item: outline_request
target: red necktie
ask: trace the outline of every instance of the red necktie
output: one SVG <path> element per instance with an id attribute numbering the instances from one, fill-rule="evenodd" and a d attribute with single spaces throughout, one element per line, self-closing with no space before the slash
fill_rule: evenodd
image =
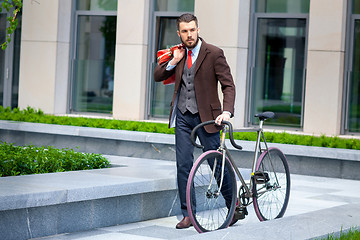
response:
<path id="1" fill-rule="evenodd" d="M 191 56 L 192 52 L 191 50 L 188 51 L 187 64 L 188 68 L 190 69 L 192 65 L 192 60 Z"/>

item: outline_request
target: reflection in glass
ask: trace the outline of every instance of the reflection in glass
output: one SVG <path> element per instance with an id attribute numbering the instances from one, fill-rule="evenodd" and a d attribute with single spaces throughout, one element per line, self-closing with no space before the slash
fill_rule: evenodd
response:
<path id="1" fill-rule="evenodd" d="M 4 83 L 5 73 L 5 50 L 4 52 L 1 48 L 0 50 L 0 105 L 3 105 Z M 5 14 L 1 14 L 0 12 L 0 43 L 1 43 L 5 42 L 6 36 L 6 19 L 7 15 Z"/>
<path id="2" fill-rule="evenodd" d="M 150 110 L 151 117 L 160 118 L 165 118 L 169 115 L 170 111 L 170 103 L 172 99 L 174 89 L 174 85 L 165 85 L 152 81 L 153 86 L 152 87 L 151 109 Z M 156 36 L 158 37 L 157 42 L 157 47 L 156 51 L 162 49 L 169 48 L 169 47 L 180 43 L 180 40 L 176 32 L 176 18 L 166 17 L 158 18 L 157 32 Z M 156 58 L 154 61 L 153 68 L 157 65 Z"/>
<path id="3" fill-rule="evenodd" d="M 355 20 L 354 37 L 353 65 L 350 83 L 349 92 L 349 98 L 348 115 L 347 119 L 348 125 L 347 127 L 350 132 L 360 132 L 360 20 Z"/>
<path id="4" fill-rule="evenodd" d="M 74 61 L 74 74 L 72 88 L 72 111 L 79 112 L 88 112 L 111 113 L 112 109 L 112 105 L 114 81 L 115 38 L 116 34 L 116 16 L 78 16 L 78 25 L 76 51 L 76 58 Z"/>
<path id="5" fill-rule="evenodd" d="M 193 12 L 194 10 L 194 0 L 156 0 L 155 3 L 155 11 L 170 11 L 177 12 L 175 11 L 182 12 Z"/>
<path id="6" fill-rule="evenodd" d="M 256 6 L 256 12 L 267 13 L 309 13 L 310 0 L 261 0 L 257 0 L 256 2 L 255 0 Z"/>
<path id="7" fill-rule="evenodd" d="M 76 9 L 79 10 L 104 11 L 116 11 L 117 9 L 117 0 L 77 0 L 76 5 Z"/>
<path id="8" fill-rule="evenodd" d="M 13 108 L 18 107 L 18 102 L 19 82 L 19 77 L 20 59 L 21 39 L 22 18 L 22 14 L 21 13 L 17 16 L 18 20 L 18 24 L 16 29 L 13 35 L 13 40 L 12 40 L 14 44 L 13 55 L 12 77 L 11 98 L 11 107 Z"/>
<path id="9" fill-rule="evenodd" d="M 352 0 L 353 5 L 352 8 L 352 13 L 355 14 L 360 14 L 360 0 Z"/>
<path id="10" fill-rule="evenodd" d="M 20 52 L 21 36 L 21 26 L 22 16 L 21 11 L 17 16 L 18 23 L 17 27 L 15 31 L 11 37 L 11 41 L 8 45 L 5 51 L 0 49 L 0 105 L 13 108 L 18 107 L 19 73 Z M 6 31 L 7 19 L 6 21 L 7 14 L 0 14 L 0 43 L 4 43 L 6 36 Z"/>
<path id="11" fill-rule="evenodd" d="M 277 118 L 268 122 L 277 125 L 285 125 L 297 127 L 301 126 L 302 103 L 304 68 L 305 44 L 305 39 L 306 19 L 258 19 L 256 46 L 255 67 L 252 71 L 252 110 L 251 117 L 256 113 L 267 111 L 272 111 L 276 113 Z M 252 123 L 255 123 L 256 119 L 252 117 Z"/>

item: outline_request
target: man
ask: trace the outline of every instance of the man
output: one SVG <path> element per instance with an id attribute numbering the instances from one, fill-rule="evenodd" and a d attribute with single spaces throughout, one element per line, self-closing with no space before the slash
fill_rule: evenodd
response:
<path id="1" fill-rule="evenodd" d="M 188 13 L 180 16 L 177 20 L 177 33 L 185 48 L 175 50 L 173 56 L 169 61 L 156 66 L 154 73 L 154 79 L 159 82 L 165 80 L 175 73 L 175 88 L 171 106 L 169 127 L 175 126 L 176 158 L 177 166 L 177 177 L 179 194 L 182 213 L 184 217 L 175 227 L 179 229 L 191 227 L 191 222 L 188 216 L 186 205 L 186 186 L 189 173 L 193 164 L 193 155 L 194 147 L 191 142 L 190 137 L 191 132 L 194 127 L 204 121 L 215 120 L 219 126 L 223 120 L 227 121 L 234 115 L 235 88 L 230 70 L 222 50 L 219 48 L 206 43 L 203 39 L 199 37 L 199 30 L 197 18 L 193 15 Z M 197 134 L 205 151 L 218 148 L 220 143 L 219 136 L 219 128 L 214 125 L 207 125 L 203 129 L 199 129 Z M 218 83 L 220 83 L 223 95 L 223 111 L 218 96 Z"/>

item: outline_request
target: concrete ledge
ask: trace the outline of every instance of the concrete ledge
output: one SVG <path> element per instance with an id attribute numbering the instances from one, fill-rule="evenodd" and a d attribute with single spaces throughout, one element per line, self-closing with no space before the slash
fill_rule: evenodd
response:
<path id="1" fill-rule="evenodd" d="M 22 132 L 40 133 L 54 135 L 58 135 L 84 137 L 117 140 L 137 142 L 145 142 L 158 143 L 175 144 L 175 140 L 173 135 L 167 134 L 148 133 L 144 132 L 129 131 L 109 129 L 99 128 L 94 128 L 73 126 L 61 125 L 50 124 L 34 123 L 24 122 L 8 121 L 0 120 L 0 130 L 6 130 Z"/>
<path id="2" fill-rule="evenodd" d="M 174 135 L 117 130 L 94 128 L 32 123 L 4 121 L 0 121 L 0 140 L 14 143 L 20 145 L 28 144 L 43 145 L 49 145 L 61 148 L 73 148 L 78 147 L 78 151 L 124 156 L 164 160 L 175 161 L 175 142 Z M 289 163 L 291 172 L 298 174 L 329 177 L 353 179 L 360 180 L 360 176 L 358 173 L 360 169 L 360 151 L 352 150 L 279 144 L 269 144 L 270 146 L 280 148 L 286 155 Z M 238 166 L 244 168 L 250 168 L 253 158 L 253 151 L 256 143 L 248 141 L 238 141 L 236 142 L 244 147 L 242 151 L 235 150 L 230 143 L 227 144 Z M 201 150 L 195 149 L 195 157 L 201 154 Z"/>
<path id="3" fill-rule="evenodd" d="M 180 209 L 175 178 L 175 164 L 172 162 L 111 156 L 106 156 L 116 167 L 105 169 L 57 173 L 0 178 L 0 227 L 1 239 L 26 239 L 87 230 L 102 227 L 176 215 L 180 214 Z M 152 169 L 148 168 L 151 161 Z"/>
<path id="4" fill-rule="evenodd" d="M 175 163 L 163 161 L 113 156 L 108 155 L 107 157 L 115 167 L 111 168 L 91 170 L 29 175 L 8 177 L 0 177 L 0 211 L 7 210 L 36 207 L 76 202 L 138 194 L 153 192 L 158 192 L 172 190 L 176 190 L 175 173 Z M 152 165 L 158 167 L 155 169 L 148 169 L 150 160 Z"/>

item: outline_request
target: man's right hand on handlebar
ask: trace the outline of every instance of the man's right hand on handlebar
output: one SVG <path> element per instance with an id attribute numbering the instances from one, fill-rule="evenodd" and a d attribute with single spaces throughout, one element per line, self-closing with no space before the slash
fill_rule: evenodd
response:
<path id="1" fill-rule="evenodd" d="M 221 125 L 222 121 L 229 121 L 230 117 L 231 117 L 231 113 L 226 111 L 223 112 L 223 113 L 218 116 L 215 120 L 215 122 L 217 125 Z"/>

